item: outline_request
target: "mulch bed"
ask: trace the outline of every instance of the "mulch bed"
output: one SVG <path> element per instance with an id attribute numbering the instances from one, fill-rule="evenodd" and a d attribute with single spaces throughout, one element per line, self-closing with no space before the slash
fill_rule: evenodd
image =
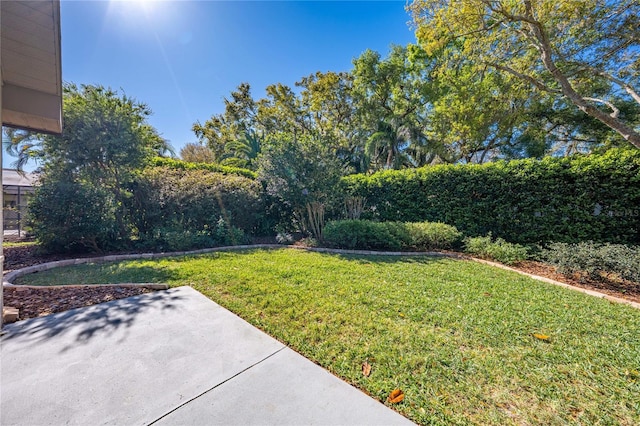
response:
<path id="1" fill-rule="evenodd" d="M 18 320 L 29 319 L 96 304 L 152 292 L 153 290 L 144 287 L 94 286 L 83 286 L 64 288 L 57 287 L 53 288 L 44 287 L 40 288 L 24 287 L 5 287 L 3 291 L 4 301 L 4 306 L 18 308 L 19 312 Z"/>
<path id="2" fill-rule="evenodd" d="M 602 277 L 601 280 L 595 280 L 585 276 L 568 276 L 558 273 L 553 266 L 539 262 L 528 261 L 519 263 L 514 268 L 528 273 L 548 278 L 574 286 L 596 291 L 613 296 L 640 303 L 640 283 L 624 280 L 614 277 Z"/>
<path id="3" fill-rule="evenodd" d="M 4 306 L 11 306 L 20 309 L 19 320 L 42 316 L 77 308 L 133 296 L 154 291 L 146 288 L 110 286 L 106 287 L 85 286 L 69 288 L 17 288 L 4 287 Z M 613 296 L 640 303 L 640 283 L 620 280 L 604 277 L 601 281 L 591 280 L 586 277 L 568 277 L 557 273 L 553 267 L 539 262 L 522 262 L 514 268 L 528 273 L 548 278 L 578 287 L 598 291 Z M 94 253 L 70 256 L 58 255 L 42 255 L 38 250 L 38 246 L 21 246 L 19 247 L 5 247 L 4 251 L 5 259 L 5 272 L 37 264 L 70 258 L 87 257 L 95 256 Z M 255 243 L 272 243 L 271 239 L 267 241 L 256 241 Z"/>

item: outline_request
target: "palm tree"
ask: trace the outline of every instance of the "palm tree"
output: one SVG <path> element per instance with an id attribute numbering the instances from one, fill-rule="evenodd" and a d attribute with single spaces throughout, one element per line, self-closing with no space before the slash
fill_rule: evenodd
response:
<path id="1" fill-rule="evenodd" d="M 231 141 L 226 144 L 225 149 L 226 153 L 223 162 L 225 164 L 255 169 L 255 161 L 260 153 L 264 139 L 263 135 L 259 135 L 255 130 L 251 129 L 245 132 L 242 138 Z"/>
<path id="2" fill-rule="evenodd" d="M 365 145 L 365 154 L 376 164 L 385 169 L 398 169 L 406 165 L 411 164 L 410 159 L 407 155 L 406 150 L 409 144 L 410 138 L 410 132 L 408 127 L 403 125 L 397 126 L 391 123 L 384 121 L 379 121 L 377 127 L 377 131 L 370 136 Z M 384 164 L 380 161 L 384 157 Z"/>
<path id="3" fill-rule="evenodd" d="M 31 131 L 24 130 L 7 127 L 2 127 L 2 143 L 6 153 L 17 158 L 11 165 L 18 170 L 22 170 L 25 165 L 31 160 L 38 159 L 42 154 L 42 141 L 39 134 Z"/>

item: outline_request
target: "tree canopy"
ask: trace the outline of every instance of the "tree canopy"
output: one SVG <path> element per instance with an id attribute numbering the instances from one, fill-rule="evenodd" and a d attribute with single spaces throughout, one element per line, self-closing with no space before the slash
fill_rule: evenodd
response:
<path id="1" fill-rule="evenodd" d="M 566 100 L 585 113 L 611 128 L 636 147 L 640 148 L 640 133 L 636 116 L 627 117 L 621 106 L 628 100 L 640 105 L 639 85 L 640 65 L 640 4 L 635 0 L 526 0 L 522 1 L 490 0 L 462 0 L 454 2 L 439 0 L 415 0 L 409 7 L 417 30 L 416 35 L 429 56 L 441 56 L 446 52 L 446 60 L 440 62 L 440 67 L 455 68 L 461 63 L 470 64 L 476 73 L 482 74 L 488 68 L 516 78 L 529 89 L 538 91 L 559 101 Z"/>

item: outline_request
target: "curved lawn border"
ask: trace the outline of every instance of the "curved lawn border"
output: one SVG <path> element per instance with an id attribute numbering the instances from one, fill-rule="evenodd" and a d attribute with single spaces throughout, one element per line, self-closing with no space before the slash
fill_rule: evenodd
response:
<path id="1" fill-rule="evenodd" d="M 544 277 L 528 273 L 497 263 L 460 254 L 436 252 L 406 252 L 333 249 L 329 248 L 317 248 L 271 244 L 257 244 L 251 245 L 227 246 L 188 251 L 115 255 L 111 255 L 88 258 L 69 259 L 44 263 L 12 271 L 3 277 L 3 286 L 22 286 L 12 282 L 16 279 L 31 273 L 44 271 L 59 267 L 91 263 L 100 263 L 142 259 L 156 259 L 168 257 L 202 254 L 223 251 L 232 251 L 252 249 L 277 249 L 290 248 L 322 253 L 391 256 L 419 256 L 442 257 L 470 260 L 517 273 L 539 281 L 555 285 L 614 302 L 628 305 L 640 310 L 640 303 L 635 302 L 584 288 L 574 286 Z M 135 286 L 133 283 L 117 284 L 118 285 Z M 28 287 L 47 288 L 47 286 L 24 286 Z M 138 286 L 151 286 L 155 284 L 147 283 Z M 70 286 L 50 286 L 54 287 L 72 287 Z M 162 283 L 158 285 L 167 287 Z"/>

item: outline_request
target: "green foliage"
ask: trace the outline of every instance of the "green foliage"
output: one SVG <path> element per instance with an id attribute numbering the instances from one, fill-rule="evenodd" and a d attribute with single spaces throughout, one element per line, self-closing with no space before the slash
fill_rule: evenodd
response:
<path id="1" fill-rule="evenodd" d="M 640 72 L 637 56 L 640 40 L 636 35 L 639 26 L 640 4 L 635 0 L 604 1 L 600 0 L 559 0 L 513 1 L 460 0 L 455 2 L 446 2 L 439 0 L 414 0 L 409 8 L 412 13 L 417 37 L 427 54 L 438 58 L 440 68 L 455 74 L 464 66 L 471 66 L 475 74 L 480 75 L 491 69 L 519 82 L 518 86 L 558 101 L 568 100 L 577 109 L 596 119 L 617 132 L 629 142 L 640 149 L 640 134 L 635 120 L 620 114 L 620 107 L 626 100 L 640 105 L 638 86 Z"/>
<path id="2" fill-rule="evenodd" d="M 326 146 L 313 139 L 297 140 L 285 137 L 267 149 L 259 159 L 259 179 L 265 186 L 267 195 L 276 202 L 281 210 L 287 210 L 290 216 L 295 217 L 300 231 L 310 231 L 308 224 L 318 218 L 312 213 L 320 211 L 311 207 L 322 205 L 323 212 L 331 209 L 336 202 L 337 195 L 336 190 L 344 171 L 343 163 L 335 157 Z"/>
<path id="3" fill-rule="evenodd" d="M 404 224 L 411 237 L 411 247 L 420 250 L 449 249 L 454 247 L 461 241 L 462 233 L 453 226 L 442 223 L 424 222 L 412 222 Z"/>
<path id="4" fill-rule="evenodd" d="M 399 250 L 405 244 L 408 239 L 408 235 L 404 235 L 402 228 L 396 224 L 389 222 L 376 222 L 364 220 L 342 220 L 329 222 L 325 227 L 323 234 L 323 239 L 326 244 L 332 247 L 348 249 Z"/>
<path id="5" fill-rule="evenodd" d="M 543 251 L 542 256 L 546 261 L 557 268 L 560 273 L 568 275 L 586 273 L 591 279 L 601 279 L 603 275 L 613 273 L 626 280 L 640 282 L 640 248 L 617 244 L 598 244 L 591 241 L 576 244 L 558 243 L 551 244 L 548 249 Z"/>
<path id="6" fill-rule="evenodd" d="M 194 163 L 170 158 L 160 157 L 154 157 L 151 163 L 152 166 L 169 168 L 177 170 L 203 170 L 212 172 L 216 172 L 227 175 L 234 175 L 243 176 L 254 180 L 257 176 L 256 173 L 251 170 L 241 168 L 210 163 Z"/>
<path id="7" fill-rule="evenodd" d="M 501 238 L 493 240 L 490 234 L 482 237 L 469 237 L 464 240 L 465 250 L 468 253 L 483 258 L 497 261 L 509 265 L 529 259 L 529 250 L 524 246 L 507 242 Z"/>
<path id="8" fill-rule="evenodd" d="M 50 252 L 57 252 L 89 250 L 97 252 L 106 249 L 118 248 L 118 238 L 116 212 L 111 194 L 94 185 L 62 179 L 50 179 L 48 175 L 40 182 L 29 205 L 29 220 L 33 232 L 44 250 Z"/>
<path id="9" fill-rule="evenodd" d="M 152 250 L 156 252 L 167 251 L 165 252 L 178 251 L 182 251 L 221 246 L 238 245 L 247 243 L 248 239 L 243 230 L 229 225 L 221 216 L 214 227 L 206 226 L 201 230 L 186 229 L 178 224 L 169 224 L 165 227 L 154 228 L 151 232 L 145 235 L 143 239 L 138 242 L 138 247 Z"/>
<path id="10" fill-rule="evenodd" d="M 386 171 L 370 175 L 353 175 L 342 178 L 342 186 L 346 197 L 361 196 L 365 198 L 367 208 L 361 217 L 381 221 L 427 221 L 448 223 L 470 236 L 492 234 L 512 242 L 524 244 L 551 242 L 576 242 L 590 240 L 632 244 L 640 241 L 640 179 L 640 150 L 612 150 L 602 155 L 579 156 L 568 158 L 546 158 L 540 161 L 530 159 L 481 165 L 439 165 L 414 170 Z"/>
<path id="11" fill-rule="evenodd" d="M 456 245 L 460 240 L 462 235 L 455 227 L 441 223 L 420 222 L 416 223 L 388 222 L 376 222 L 365 220 L 340 220 L 327 223 L 324 232 L 324 242 L 331 246 L 349 249 L 379 249 L 386 250 L 409 249 L 422 251 L 431 250 L 447 249 Z"/>
<path id="12" fill-rule="evenodd" d="M 63 99 L 64 127 L 62 135 L 48 135 L 43 137 L 38 155 L 43 164 L 39 178 L 41 185 L 37 192 L 31 219 L 35 237 L 51 250 L 72 250 L 83 246 L 96 251 L 113 248 L 122 244 L 130 238 L 132 229 L 129 201 L 132 196 L 130 185 L 136 170 L 142 167 L 155 155 L 168 149 L 168 145 L 148 123 L 147 118 L 151 113 L 147 106 L 113 90 L 98 86 L 85 86 L 65 85 Z"/>
<path id="13" fill-rule="evenodd" d="M 198 143 L 187 143 L 180 151 L 180 158 L 184 161 L 191 163 L 214 163 L 216 159 L 214 154 L 212 150 L 206 146 Z"/>
<path id="14" fill-rule="evenodd" d="M 238 228 L 250 234 L 258 230 L 263 217 L 262 186 L 256 181 L 246 177 L 231 174 L 227 175 L 206 170 L 190 169 L 177 169 L 165 167 L 149 167 L 139 174 L 134 185 L 135 195 L 132 199 L 133 220 L 141 240 L 154 240 L 159 229 L 168 229 L 178 231 L 188 231 L 197 234 L 201 232 L 212 237 L 219 243 L 227 243 L 234 239 L 234 229 Z M 226 226 L 229 230 L 228 236 L 221 231 Z"/>

